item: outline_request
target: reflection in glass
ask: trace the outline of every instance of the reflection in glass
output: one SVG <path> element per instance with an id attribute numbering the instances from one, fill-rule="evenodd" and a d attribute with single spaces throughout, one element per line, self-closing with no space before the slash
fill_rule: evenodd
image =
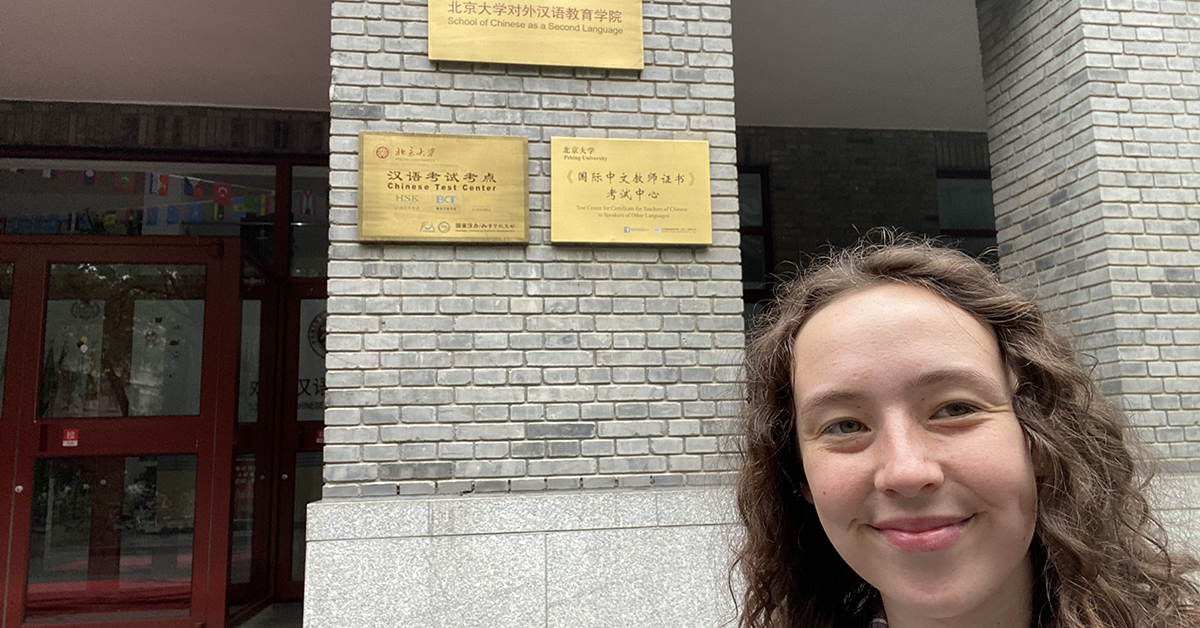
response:
<path id="1" fill-rule="evenodd" d="M 233 505 L 231 539 L 230 584 L 250 583 L 252 570 L 256 461 L 255 454 L 240 454 L 235 457 L 233 473 Z"/>
<path id="2" fill-rule="evenodd" d="M 260 357 L 261 319 L 262 302 L 257 300 L 244 300 L 242 306 L 241 352 L 238 423 L 255 423 L 258 419 L 259 371 Z"/>
<path id="3" fill-rule="evenodd" d="M 92 417 L 117 416 L 196 415 L 199 410 L 205 287 L 204 266 L 57 264 L 51 266 L 40 399 L 41 417 Z"/>
<path id="4" fill-rule="evenodd" d="M 767 270 L 765 262 L 765 248 L 764 237 L 760 235 L 741 234 L 741 249 L 743 284 L 743 289 L 747 290 L 754 289 L 762 289 L 766 287 Z"/>
<path id="5" fill-rule="evenodd" d="M 190 607 L 196 484 L 196 455 L 170 456 L 89 457 L 37 459 L 30 527 L 29 562 L 25 614 L 29 622 L 50 622 L 88 618 L 109 620 L 186 615 Z"/>
<path id="6" fill-rule="evenodd" d="M 297 391 L 297 421 L 323 421 L 325 402 L 325 385 L 326 369 L 325 365 L 326 303 L 325 299 L 306 299 L 300 301 L 300 340 Z"/>
<path id="7" fill-rule="evenodd" d="M 12 264 L 0 264 L 0 408 L 3 407 L 4 388 L 8 338 L 12 294 L 13 268 Z"/>
<path id="8" fill-rule="evenodd" d="M 298 167 L 293 168 L 291 240 L 291 272 L 292 276 L 321 277 L 326 275 L 329 242 L 328 238 L 329 222 L 329 170 L 323 167 Z"/>
<path id="9" fill-rule="evenodd" d="M 320 499 L 323 480 L 322 475 L 322 465 L 323 457 L 321 452 L 298 452 L 296 459 L 292 546 L 292 580 L 298 582 L 304 580 L 306 523 L 307 505 Z"/>
<path id="10" fill-rule="evenodd" d="M 268 237 L 275 204 L 274 167 L 265 165 L 22 159 L 0 159 L 0 233 L 15 234 L 144 235 L 213 235 L 236 236 L 241 232 L 252 232 L 251 246 L 258 242 L 257 233 L 265 229 Z"/>
<path id="11" fill-rule="evenodd" d="M 741 227 L 760 227 L 764 225 L 763 214 L 762 177 L 761 173 L 747 172 L 739 172 L 738 177 L 739 218 Z"/>

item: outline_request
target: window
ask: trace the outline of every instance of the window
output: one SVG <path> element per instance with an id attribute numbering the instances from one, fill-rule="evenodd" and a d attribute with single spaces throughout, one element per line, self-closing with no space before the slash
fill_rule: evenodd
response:
<path id="1" fill-rule="evenodd" d="M 768 173 L 766 167 L 739 167 L 738 181 L 739 195 L 740 238 L 745 325 L 748 331 L 755 320 L 772 297 L 771 274 L 773 267 L 773 251 L 771 235 Z"/>

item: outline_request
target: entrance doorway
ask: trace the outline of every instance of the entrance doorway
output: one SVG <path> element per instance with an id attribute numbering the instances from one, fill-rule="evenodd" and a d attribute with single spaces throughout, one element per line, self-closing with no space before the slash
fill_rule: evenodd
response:
<path id="1" fill-rule="evenodd" d="M 240 402 L 234 441 L 229 596 L 229 620 L 234 626 L 252 618 L 270 603 L 300 601 L 303 595 L 306 506 L 321 497 L 322 477 L 323 418 L 325 385 L 325 281 L 321 279 L 291 278 L 279 283 L 248 259 L 242 290 L 242 337 Z"/>
<path id="2" fill-rule="evenodd" d="M 0 152 L 0 487 L 9 493 L 0 502 L 0 566 L 6 577 L 0 600 L 0 628 L 31 625 L 219 628 L 262 623 L 258 611 L 277 602 L 295 603 L 303 597 L 305 506 L 320 497 L 324 391 L 324 313 L 328 218 L 328 170 L 315 158 L 224 159 L 212 156 L 172 161 L 116 161 L 94 157 L 51 159 Z"/>
<path id="3" fill-rule="evenodd" d="M 6 570 L 4 626 L 193 627 L 224 616 L 229 481 L 237 385 L 238 335 L 227 331 L 227 321 L 236 320 L 241 255 L 239 240 L 211 238 L 74 238 L 0 237 L 0 271 L 8 339 L 0 433 L 5 464 L 0 477 L 11 490 L 9 499 L 0 501 L 0 520 L 8 524 L 2 557 Z"/>

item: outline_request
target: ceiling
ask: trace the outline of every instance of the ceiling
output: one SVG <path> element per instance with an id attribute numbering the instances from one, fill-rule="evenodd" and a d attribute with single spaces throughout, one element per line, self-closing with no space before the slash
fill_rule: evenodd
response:
<path id="1" fill-rule="evenodd" d="M 155 0 L 9 0 L 0 4 L 0 99 L 178 104 L 314 110 L 328 110 L 330 6 L 328 0 L 190 0 L 184 3 Z M 973 0 L 733 0 L 737 121 L 743 125 L 907 129 L 986 130 L 986 120 Z"/>

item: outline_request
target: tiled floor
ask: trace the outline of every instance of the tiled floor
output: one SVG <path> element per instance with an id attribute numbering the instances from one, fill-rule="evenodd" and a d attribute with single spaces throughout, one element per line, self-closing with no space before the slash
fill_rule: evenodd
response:
<path id="1" fill-rule="evenodd" d="M 302 628 L 302 603 L 287 603 L 285 604 L 274 604 L 265 608 L 247 622 L 240 624 L 238 628 Z"/>

